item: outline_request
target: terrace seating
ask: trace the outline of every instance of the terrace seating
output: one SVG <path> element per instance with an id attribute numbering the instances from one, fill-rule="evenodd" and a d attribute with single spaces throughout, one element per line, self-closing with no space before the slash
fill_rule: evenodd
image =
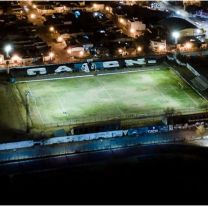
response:
<path id="1" fill-rule="evenodd" d="M 196 77 L 192 80 L 191 81 L 193 84 L 194 85 L 201 91 L 203 91 L 207 89 L 208 89 L 208 82 L 206 81 L 205 80 L 205 79 L 200 76 L 201 77 Z"/>

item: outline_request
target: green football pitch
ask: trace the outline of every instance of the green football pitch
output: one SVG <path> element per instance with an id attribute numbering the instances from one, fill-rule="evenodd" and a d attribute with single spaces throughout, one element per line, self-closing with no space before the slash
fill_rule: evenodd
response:
<path id="1" fill-rule="evenodd" d="M 157 70 L 138 71 L 130 73 L 119 73 L 107 75 L 108 74 L 103 75 L 88 77 L 53 80 L 18 83 L 14 84 L 16 99 L 21 99 L 18 105 L 19 107 L 23 104 L 24 109 L 19 109 L 21 111 L 25 110 L 24 101 L 25 103 L 25 92 L 30 91 L 29 100 L 29 105 L 30 117 L 33 125 L 43 125 L 71 123 L 74 121 L 83 122 L 90 121 L 105 120 L 110 118 L 123 117 L 127 115 L 136 114 L 140 115 L 145 114 L 154 114 L 158 112 L 162 112 L 168 108 L 174 108 L 175 111 L 188 111 L 193 112 L 201 107 L 206 102 L 194 90 L 181 79 L 170 69 L 163 69 Z"/>

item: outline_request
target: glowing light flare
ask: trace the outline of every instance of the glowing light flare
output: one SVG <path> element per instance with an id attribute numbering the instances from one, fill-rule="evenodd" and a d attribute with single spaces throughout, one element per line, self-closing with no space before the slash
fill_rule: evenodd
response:
<path id="1" fill-rule="evenodd" d="M 55 30 L 55 29 L 52 25 L 50 28 L 49 26 L 49 31 L 52 32 L 56 31 Z"/>
<path id="2" fill-rule="evenodd" d="M 186 50 L 187 49 L 191 49 L 193 46 L 194 45 L 190 42 L 186 42 L 185 45 Z"/>
<path id="3" fill-rule="evenodd" d="M 17 62 L 21 62 L 22 60 L 22 59 L 18 54 L 14 54 L 11 58 L 12 61 Z"/>
<path id="4" fill-rule="evenodd" d="M 138 46 L 137 49 L 138 52 L 141 52 L 142 51 L 142 47 L 140 46 Z"/>
<path id="5" fill-rule="evenodd" d="M 60 36 L 57 38 L 57 42 L 61 43 L 62 41 L 63 43 L 63 38 L 64 37 Z"/>
<path id="6" fill-rule="evenodd" d="M 33 19 L 37 18 L 36 17 L 36 16 L 33 12 L 31 15 L 30 13 L 30 18 Z"/>
<path id="7" fill-rule="evenodd" d="M 81 56 L 85 55 L 84 54 L 84 51 L 80 51 L 79 54 Z"/>

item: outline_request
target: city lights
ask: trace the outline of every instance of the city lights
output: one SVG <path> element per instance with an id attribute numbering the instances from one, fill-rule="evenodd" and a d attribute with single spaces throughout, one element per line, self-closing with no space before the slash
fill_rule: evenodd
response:
<path id="1" fill-rule="evenodd" d="M 64 37 L 60 36 L 57 38 L 57 42 L 61 43 L 62 41 L 63 43 L 63 38 Z"/>
<path id="2" fill-rule="evenodd" d="M 94 3 L 93 6 L 94 9 L 97 9 L 98 5 Z"/>
<path id="3" fill-rule="evenodd" d="M 124 22 L 126 21 L 122 18 L 119 18 L 119 22 L 122 24 L 126 23 Z"/>
<path id="4" fill-rule="evenodd" d="M 69 47 L 67 50 L 68 55 L 69 54 L 73 53 L 72 52 L 72 51 Z"/>
<path id="5" fill-rule="evenodd" d="M 106 11 L 110 11 L 110 9 L 107 5 L 105 8 Z"/>
<path id="6" fill-rule="evenodd" d="M 138 53 L 139 52 L 143 51 L 142 50 L 142 49 L 139 45 L 137 48 Z"/>
<path id="7" fill-rule="evenodd" d="M 13 62 L 18 62 L 19 64 L 22 60 L 22 59 L 19 55 L 15 54 L 14 54 L 11 59 Z"/>
<path id="8" fill-rule="evenodd" d="M 84 51 L 80 51 L 79 54 L 81 56 L 85 55 L 84 54 Z"/>
<path id="9" fill-rule="evenodd" d="M 191 42 L 186 42 L 185 44 L 185 48 L 188 50 L 192 48 L 192 46 L 193 46 Z"/>
<path id="10" fill-rule="evenodd" d="M 130 33 L 134 34 L 135 33 L 135 29 L 131 28 L 130 31 Z"/>
<path id="11" fill-rule="evenodd" d="M 119 50 L 118 48 L 118 52 L 121 53 L 124 51 L 120 48 Z"/>
<path id="12" fill-rule="evenodd" d="M 53 31 L 55 30 L 53 26 L 51 26 L 50 28 L 49 26 L 49 31 L 51 32 L 55 32 Z"/>
<path id="13" fill-rule="evenodd" d="M 52 58 L 56 55 L 52 52 L 49 53 L 50 58 Z"/>
<path id="14" fill-rule="evenodd" d="M 34 3 L 32 7 L 35 9 L 37 8 L 37 7 Z"/>
<path id="15" fill-rule="evenodd" d="M 31 15 L 30 13 L 30 18 L 33 19 L 37 18 L 36 17 L 36 16 L 33 12 Z"/>
<path id="16" fill-rule="evenodd" d="M 160 53 L 161 52 L 165 50 L 165 46 L 163 45 L 159 45 L 158 49 Z"/>

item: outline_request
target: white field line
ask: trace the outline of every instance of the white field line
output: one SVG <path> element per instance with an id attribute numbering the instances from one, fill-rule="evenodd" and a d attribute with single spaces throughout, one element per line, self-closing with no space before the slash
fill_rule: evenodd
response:
<path id="1" fill-rule="evenodd" d="M 34 98 L 33 98 L 35 103 L 35 107 L 39 115 L 40 119 L 43 125 L 44 123 L 45 125 L 45 121 L 44 121 L 40 111 L 39 110 L 37 105 L 36 98 L 29 85 L 29 84 L 26 83 L 27 86 L 29 90 Z"/>
<path id="2" fill-rule="evenodd" d="M 58 80 L 65 79 L 72 79 L 81 78 L 94 77 L 94 75 L 90 74 L 88 75 L 73 76 L 65 77 L 59 77 L 53 78 L 39 79 L 29 80 L 19 81 L 15 82 L 18 83 L 16 84 L 21 83 L 35 82 L 48 81 Z M 115 72 L 109 73 L 97 74 L 97 76 L 103 76 L 112 75 L 121 74 L 142 72 L 153 71 L 161 70 L 161 69 L 157 67 L 158 68 L 152 69 L 144 69 L 132 71 L 127 71 Z"/>
<path id="3" fill-rule="evenodd" d="M 62 103 L 62 102 L 58 96 L 57 96 L 55 92 L 56 99 L 58 100 L 59 108 L 59 109 L 63 115 L 65 112 L 65 108 Z"/>
<path id="4" fill-rule="evenodd" d="M 197 107 L 198 105 L 198 103 L 190 96 L 192 95 L 190 95 L 185 91 L 184 91 L 187 97 L 188 96 Z"/>
<path id="5" fill-rule="evenodd" d="M 114 100 L 112 96 L 108 91 L 103 84 L 101 80 L 98 80 L 96 77 L 96 80 L 101 86 L 106 93 L 113 101 L 114 103 Z M 120 107 L 115 104 L 116 105 L 116 109 L 122 114 L 124 114 L 124 112 L 119 108 Z"/>

